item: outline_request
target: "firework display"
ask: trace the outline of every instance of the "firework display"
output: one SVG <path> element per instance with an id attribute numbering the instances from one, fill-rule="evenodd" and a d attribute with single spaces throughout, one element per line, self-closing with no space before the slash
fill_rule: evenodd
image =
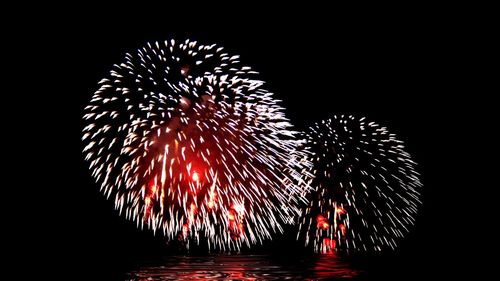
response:
<path id="1" fill-rule="evenodd" d="M 169 239 L 207 237 L 210 247 L 226 250 L 238 249 L 244 244 L 249 246 L 269 238 L 298 213 L 298 204 L 303 198 L 308 172 L 312 167 L 306 152 L 297 150 L 300 141 L 273 94 L 265 90 L 255 71 L 241 63 L 239 57 L 227 54 L 221 46 L 204 45 L 188 40 L 181 42 L 169 41 L 149 43 L 134 53 L 127 53 L 122 63 L 114 65 L 108 76 L 100 81 L 97 90 L 84 110 L 83 151 L 92 174 L 104 195 L 113 200 L 117 209 L 140 227 L 162 232 Z"/>
<path id="2" fill-rule="evenodd" d="M 304 239 L 306 245 L 312 243 L 316 252 L 329 252 L 334 250 L 347 251 L 379 251 L 385 248 L 395 248 L 399 239 L 403 237 L 414 223 L 417 209 L 421 203 L 419 192 L 421 185 L 418 174 L 415 170 L 415 163 L 404 149 L 403 142 L 398 140 L 395 135 L 375 123 L 349 116 L 342 115 L 316 123 L 303 134 L 307 142 L 306 149 L 311 151 L 310 160 L 313 164 L 311 172 L 314 176 L 311 183 L 313 191 L 308 195 L 309 202 L 299 218 L 299 230 L 297 238 Z"/>

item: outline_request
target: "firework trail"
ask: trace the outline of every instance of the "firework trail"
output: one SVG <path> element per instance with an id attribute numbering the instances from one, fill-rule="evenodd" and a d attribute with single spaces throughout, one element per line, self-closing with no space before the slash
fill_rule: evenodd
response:
<path id="1" fill-rule="evenodd" d="M 263 82 L 256 78 L 256 72 L 240 63 L 239 57 L 227 54 L 222 47 L 214 45 L 201 45 L 193 41 L 178 42 L 170 41 L 149 43 L 134 54 L 126 54 L 123 63 L 114 65 L 108 77 L 100 81 L 98 89 L 85 109 L 83 136 L 85 158 L 89 163 L 92 174 L 106 196 L 114 200 L 116 208 L 129 219 L 136 221 L 138 227 L 162 231 L 168 239 L 207 237 L 210 247 L 226 250 L 239 249 L 241 245 L 260 243 L 274 232 L 282 231 L 282 224 L 290 221 L 297 213 L 304 187 L 304 170 L 311 169 L 305 153 L 295 150 L 300 143 L 277 100 L 263 88 Z"/>
<path id="2" fill-rule="evenodd" d="M 298 238 L 304 238 L 306 245 L 312 243 L 316 252 L 329 252 L 334 250 L 349 251 L 379 251 L 386 247 L 395 248 L 398 240 L 409 231 L 408 227 L 413 225 L 417 208 L 421 203 L 419 199 L 419 190 L 421 186 L 419 175 L 414 169 L 416 164 L 404 150 L 403 142 L 396 139 L 396 135 L 388 133 L 387 129 L 365 119 L 342 115 L 315 124 L 304 133 L 307 143 L 306 148 L 312 152 L 310 159 L 314 165 L 311 173 L 315 176 L 311 183 L 313 190 L 309 195 L 310 200 L 299 217 L 299 227 Z"/>

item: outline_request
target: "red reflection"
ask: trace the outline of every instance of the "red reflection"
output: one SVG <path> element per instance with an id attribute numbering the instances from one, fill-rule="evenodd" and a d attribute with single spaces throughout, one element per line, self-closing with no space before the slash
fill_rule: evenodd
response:
<path id="1" fill-rule="evenodd" d="M 157 265 L 142 267 L 130 273 L 131 280 L 151 281 L 152 280 L 342 280 L 355 278 L 359 276 L 364 277 L 364 272 L 353 268 L 334 253 L 334 254 L 319 255 L 314 257 L 295 261 L 295 259 L 286 259 L 286 262 L 267 256 L 243 255 L 245 254 L 232 255 L 199 257 L 177 256 L 166 258 L 159 268 Z"/>

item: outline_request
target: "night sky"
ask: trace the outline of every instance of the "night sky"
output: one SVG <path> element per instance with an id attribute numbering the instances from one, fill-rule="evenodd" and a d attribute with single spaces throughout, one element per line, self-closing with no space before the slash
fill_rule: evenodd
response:
<path id="1" fill-rule="evenodd" d="M 214 21 L 198 18 L 196 22 L 188 15 L 165 19 L 157 15 L 149 17 L 111 15 L 104 13 L 98 16 L 62 16 L 58 22 L 43 28 L 47 44 L 39 49 L 49 67 L 45 70 L 54 91 L 45 93 L 53 104 L 46 112 L 52 127 L 40 135 L 49 145 L 45 157 L 54 159 L 55 164 L 46 167 L 50 185 L 42 187 L 49 192 L 38 192 L 51 204 L 40 204 L 46 218 L 46 229 L 40 230 L 38 240 L 47 241 L 46 249 L 62 249 L 57 259 L 49 262 L 71 271 L 84 273 L 105 271 L 110 274 L 133 267 L 137 261 L 166 254 L 164 244 L 159 236 L 154 237 L 151 231 L 141 231 L 114 210 L 113 202 L 106 200 L 93 180 L 83 159 L 81 137 L 83 108 L 97 88 L 97 82 L 108 73 L 113 64 L 121 61 L 125 52 L 133 51 L 148 41 L 187 38 L 208 44 L 213 43 L 223 46 L 231 53 L 241 55 L 241 61 L 257 70 L 271 92 L 281 100 L 292 123 L 300 130 L 317 121 L 338 114 L 363 116 L 386 127 L 404 141 L 407 150 L 417 163 L 423 185 L 423 204 L 415 227 L 395 253 L 390 253 L 370 264 L 380 276 L 412 272 L 423 275 L 436 268 L 449 249 L 460 243 L 461 236 L 450 235 L 449 227 L 454 219 L 450 209 L 453 194 L 460 188 L 449 180 L 453 173 L 448 165 L 450 152 L 450 135 L 456 134 L 454 122 L 457 117 L 452 112 L 454 105 L 453 93 L 446 85 L 460 82 L 448 71 L 456 65 L 454 50 L 448 42 L 449 32 L 445 25 L 436 25 L 417 16 L 407 17 L 379 18 L 375 21 L 346 17 L 341 20 L 332 15 L 319 14 L 311 19 L 285 14 L 281 20 L 265 12 L 252 16 L 264 26 L 251 25 L 246 18 L 214 16 Z M 301 244 L 294 242 L 295 232 L 276 237 L 274 242 L 256 248 L 254 252 L 304 252 Z"/>

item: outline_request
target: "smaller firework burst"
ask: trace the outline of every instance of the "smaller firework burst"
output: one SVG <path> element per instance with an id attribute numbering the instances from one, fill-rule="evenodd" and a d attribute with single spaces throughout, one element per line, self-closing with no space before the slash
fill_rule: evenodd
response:
<path id="1" fill-rule="evenodd" d="M 342 115 L 316 123 L 304 133 L 307 144 L 306 150 L 311 150 L 310 160 L 314 165 L 311 171 L 314 177 L 311 183 L 313 190 L 309 195 L 310 202 L 302 211 L 299 221 L 298 238 L 304 239 L 306 244 L 312 243 L 316 252 L 329 252 L 334 250 L 351 251 L 379 251 L 388 247 L 394 249 L 399 239 L 403 237 L 414 223 L 417 209 L 421 203 L 419 192 L 421 185 L 418 174 L 415 170 L 416 164 L 404 149 L 403 142 L 398 140 L 395 135 L 388 132 L 386 128 L 375 123 L 349 116 Z"/>

